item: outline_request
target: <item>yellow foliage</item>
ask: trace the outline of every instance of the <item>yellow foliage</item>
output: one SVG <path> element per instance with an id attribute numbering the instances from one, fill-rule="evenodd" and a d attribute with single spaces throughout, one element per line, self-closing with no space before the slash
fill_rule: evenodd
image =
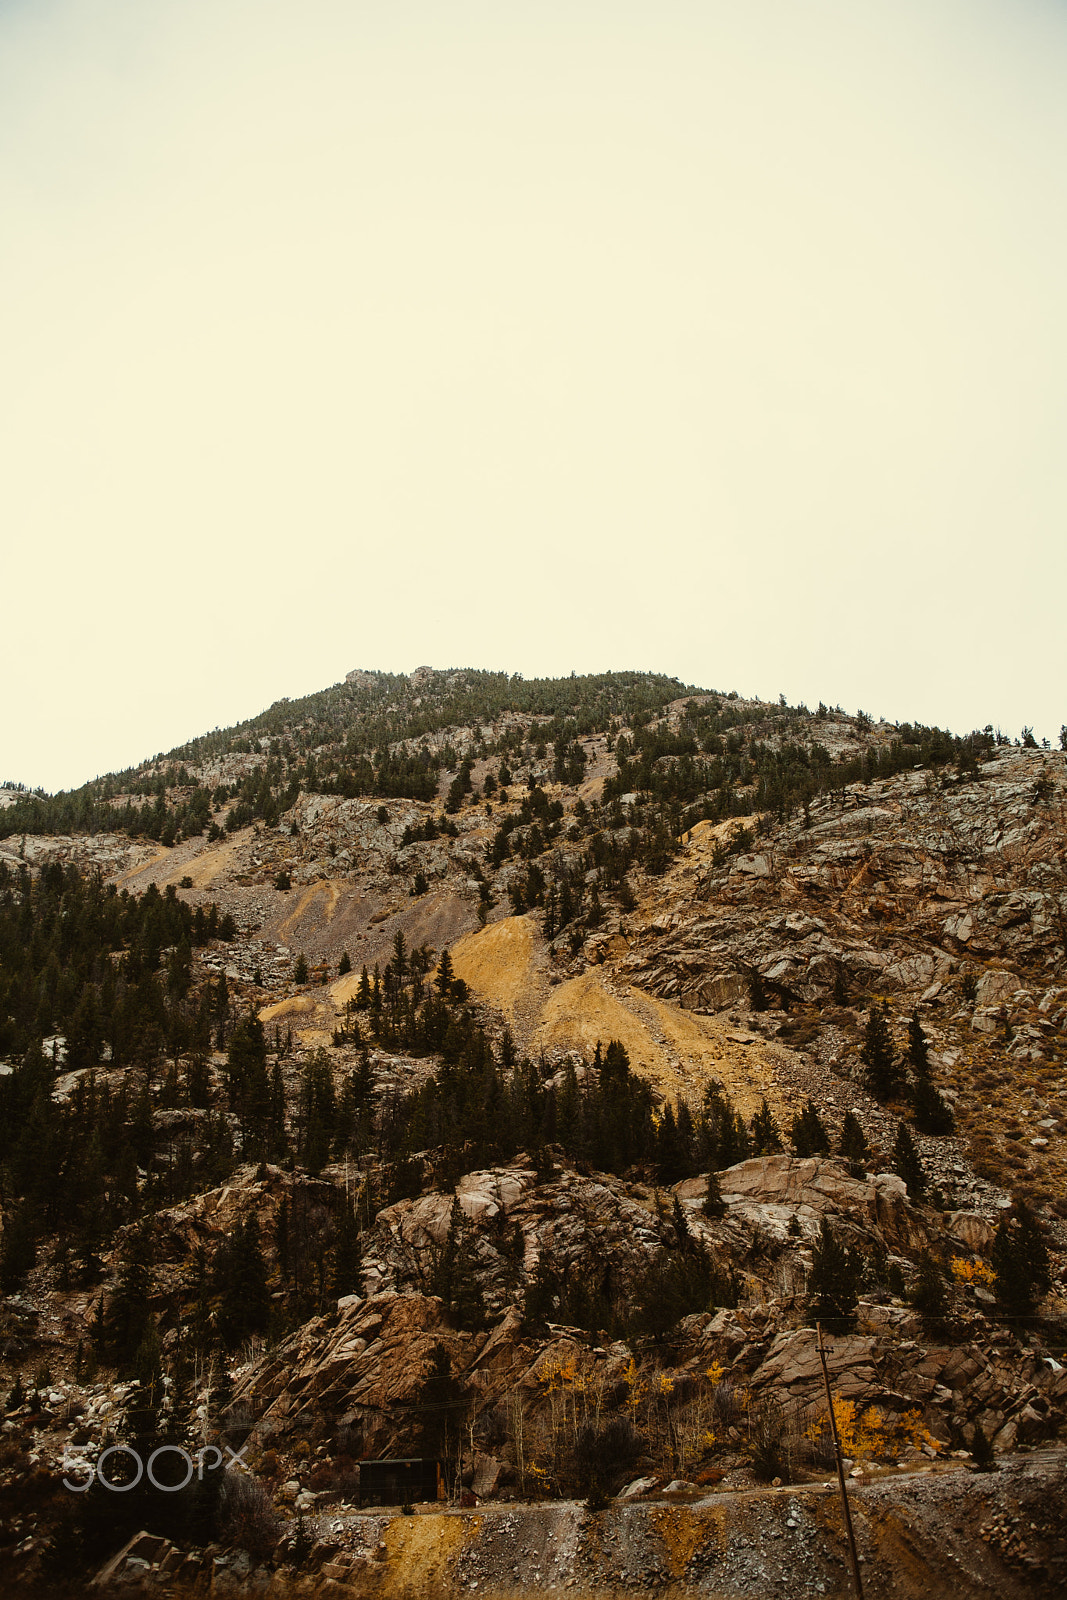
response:
<path id="1" fill-rule="evenodd" d="M 675 1385 L 674 1379 L 666 1372 L 662 1371 L 658 1374 L 657 1383 L 657 1392 L 661 1397 L 666 1398 L 670 1396 L 673 1392 Z"/>
<path id="2" fill-rule="evenodd" d="M 717 1362 L 713 1362 L 711 1366 L 706 1370 L 706 1377 L 713 1385 L 717 1385 L 722 1382 L 726 1370 L 724 1366 Z"/>
<path id="3" fill-rule="evenodd" d="M 898 1415 L 888 1415 L 872 1404 L 861 1411 L 855 1400 L 835 1396 L 833 1403 L 835 1420 L 842 1453 L 853 1458 L 882 1458 L 897 1455 L 904 1446 L 910 1445 L 916 1448 L 926 1445 L 936 1452 L 942 1447 L 928 1432 L 917 1409 Z M 828 1428 L 827 1418 L 819 1417 L 808 1428 L 809 1438 L 818 1439 Z"/>
<path id="4" fill-rule="evenodd" d="M 969 1284 L 979 1283 L 985 1285 L 992 1285 L 995 1281 L 995 1275 L 991 1267 L 979 1260 L 970 1261 L 960 1257 L 953 1257 L 950 1265 L 952 1274 L 957 1282 Z"/>
<path id="5" fill-rule="evenodd" d="M 635 1360 L 632 1356 L 623 1376 L 628 1388 L 627 1407 L 635 1413 L 643 1398 L 648 1394 L 648 1385 L 642 1379 L 638 1370 Z"/>
<path id="6" fill-rule="evenodd" d="M 544 1393 L 550 1394 L 574 1385 L 577 1372 L 575 1358 L 571 1356 L 544 1363 L 537 1375 L 538 1381 L 542 1386 Z"/>

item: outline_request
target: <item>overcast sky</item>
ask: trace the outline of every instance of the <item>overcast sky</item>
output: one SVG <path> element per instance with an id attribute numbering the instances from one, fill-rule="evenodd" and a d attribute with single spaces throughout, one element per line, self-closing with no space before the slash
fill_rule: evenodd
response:
<path id="1" fill-rule="evenodd" d="M 532 675 L 639 666 L 714 688 L 935 722 L 962 732 L 988 722 L 1053 738 L 1066 718 L 1067 434 L 1067 7 L 1059 0 L 448 0 L 0 0 L 0 516 L 4 630 L 0 778 L 67 787 L 341 678 L 351 668 L 475 665 Z"/>

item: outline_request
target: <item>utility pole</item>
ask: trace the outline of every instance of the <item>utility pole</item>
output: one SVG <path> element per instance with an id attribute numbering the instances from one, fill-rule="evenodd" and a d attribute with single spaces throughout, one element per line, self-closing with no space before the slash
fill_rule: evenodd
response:
<path id="1" fill-rule="evenodd" d="M 845 1481 L 842 1452 L 836 1422 L 830 1385 L 826 1353 L 823 1342 L 821 1321 L 817 1325 L 818 1345 L 824 1380 L 827 1405 L 834 1448 L 839 1488 L 849 1549 L 851 1569 L 856 1600 L 863 1600 L 863 1592 L 857 1552 Z"/>

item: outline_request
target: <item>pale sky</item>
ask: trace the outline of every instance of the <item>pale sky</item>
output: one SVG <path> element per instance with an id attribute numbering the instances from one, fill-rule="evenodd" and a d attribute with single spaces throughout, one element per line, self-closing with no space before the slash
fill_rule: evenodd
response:
<path id="1" fill-rule="evenodd" d="M 0 525 L 4 631 L 0 778 L 67 787 L 341 678 L 348 669 L 472 665 L 533 675 L 637 666 L 716 688 L 950 725 L 1056 734 L 1067 717 L 1063 612 L 1067 570 L 1067 11 L 1061 0 L 448 0 L 0 0 Z"/>

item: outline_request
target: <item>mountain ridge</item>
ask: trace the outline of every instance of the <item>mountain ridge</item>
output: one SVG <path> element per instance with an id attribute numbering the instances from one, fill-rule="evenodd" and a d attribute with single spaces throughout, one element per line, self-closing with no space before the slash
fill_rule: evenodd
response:
<path id="1" fill-rule="evenodd" d="M 403 683 L 353 680 L 195 742 L 77 799 L 28 797 L 0 812 L 0 1049 L 8 1190 L 0 1265 L 8 1294 L 6 1382 L 46 1359 L 64 1406 L 115 1405 L 120 1438 L 139 1427 L 136 1396 L 171 1378 L 153 1427 L 248 1430 L 265 1519 L 318 1512 L 360 1454 L 440 1452 L 456 1491 L 530 1495 L 536 1483 L 523 1440 L 535 1440 L 553 1493 L 592 1492 L 599 1481 L 578 1435 L 591 1383 L 612 1396 L 595 1427 L 631 1428 L 621 1460 L 661 1489 L 672 1479 L 751 1483 L 769 1427 L 781 1476 L 820 1470 L 810 1433 L 819 1398 L 802 1335 L 824 1270 L 834 1247 L 855 1279 L 840 1344 L 847 1391 L 879 1414 L 885 1450 L 919 1461 L 977 1447 L 977 1428 L 1002 1450 L 1061 1439 L 1067 1398 L 1054 1354 L 1067 1324 L 1065 755 L 982 730 L 966 736 L 718 694 L 632 673 L 534 681 L 420 669 Z M 80 1430 L 15 1405 L 12 1428 L 57 1466 Z M 65 1243 L 54 1182 L 82 1167 L 98 1142 L 81 1223 Z M 83 958 L 64 932 L 104 916 L 109 943 Z M 1034 1277 L 1011 1288 L 1004 1250 L 1030 1238 Z M 142 1286 L 133 1339 L 118 1322 L 134 1266 Z M 28 1468 L 15 1462 L 0 1474 L 0 1494 L 20 1505 Z M 292 1551 L 261 1536 L 257 1557 L 286 1571 Z M 467 1444 L 445 1424 L 453 1405 L 466 1416 Z M 756 1396 L 748 1410 L 720 1393 L 723 1383 Z M 386 1371 L 373 1328 L 392 1328 Z M 915 1413 L 909 1444 L 892 1420 Z M 334 1375 L 321 1389 L 313 1349 Z M 696 1426 L 717 1405 L 729 1422 Z M 574 1426 L 556 1427 L 565 1394 Z M 44 1516 L 40 1552 L 56 1548 Z"/>

